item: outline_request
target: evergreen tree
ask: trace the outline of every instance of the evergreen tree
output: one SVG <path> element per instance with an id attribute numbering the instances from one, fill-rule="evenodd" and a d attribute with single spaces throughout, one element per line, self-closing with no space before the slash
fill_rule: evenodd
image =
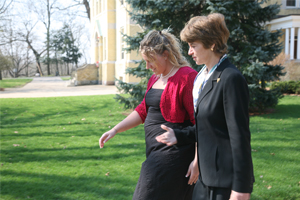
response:
<path id="1" fill-rule="evenodd" d="M 216 12 L 221 13 L 225 16 L 226 23 L 230 33 L 230 37 L 228 41 L 229 58 L 235 64 L 245 77 L 248 83 L 250 92 L 250 109 L 261 111 L 269 107 L 273 107 L 277 104 L 281 94 L 278 90 L 266 90 L 266 83 L 271 81 L 278 80 L 280 75 L 283 75 L 282 71 L 283 67 L 279 65 L 274 66 L 267 64 L 272 60 L 281 52 L 282 47 L 279 41 L 280 31 L 276 31 L 272 32 L 266 29 L 264 25 L 278 14 L 280 6 L 276 4 L 261 8 L 261 4 L 267 1 L 263 1 L 252 0 L 228 1 L 197 1 L 193 0 L 185 1 L 178 1 L 166 0 L 162 1 L 146 0 L 141 1 L 137 0 L 125 0 L 132 8 L 130 14 L 133 20 L 145 28 L 146 32 L 137 34 L 136 37 L 131 37 L 125 36 L 125 40 L 129 45 L 128 51 L 137 50 L 139 46 L 139 42 L 147 32 L 153 29 L 159 30 L 171 27 L 172 33 L 178 37 L 180 32 L 186 23 L 191 17 L 199 15 L 205 15 Z M 129 93 L 131 97 L 127 98 L 120 95 L 115 96 L 117 100 L 125 104 L 125 108 L 133 108 L 140 102 L 144 96 L 147 81 L 151 73 L 145 70 L 145 65 L 142 61 L 137 68 L 128 69 L 127 73 L 143 78 L 138 85 L 129 84 L 119 81 L 118 89 L 124 93 Z M 186 57 L 191 58 L 187 55 L 188 47 L 185 43 L 183 47 L 183 52 Z M 199 66 L 196 66 L 194 62 L 190 61 L 194 68 L 199 71 Z"/>
<path id="2" fill-rule="evenodd" d="M 79 51 L 79 49 L 76 45 L 76 41 L 73 36 L 73 34 L 69 26 L 70 25 L 64 24 L 63 28 L 57 31 L 52 37 L 50 41 L 51 41 L 51 49 L 54 53 L 55 54 L 55 58 L 58 62 L 59 59 L 67 63 L 67 74 L 69 74 L 69 65 L 70 63 L 74 63 L 77 68 L 78 62 L 78 61 L 82 55 Z M 57 58 L 58 54 L 60 54 L 61 58 Z"/>

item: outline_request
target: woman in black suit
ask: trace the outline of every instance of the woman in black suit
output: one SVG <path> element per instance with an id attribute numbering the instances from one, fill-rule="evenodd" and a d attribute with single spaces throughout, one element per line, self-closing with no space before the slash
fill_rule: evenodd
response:
<path id="1" fill-rule="evenodd" d="M 223 14 L 214 13 L 207 16 L 200 16 L 194 17 L 189 21 L 181 32 L 181 39 L 189 44 L 189 53 L 198 65 L 204 64 L 204 66 L 195 79 L 193 91 L 194 106 L 196 125 L 181 130 L 177 129 L 171 129 L 162 125 L 167 132 L 157 137 L 157 141 L 170 145 L 180 145 L 197 142 L 197 160 L 200 173 L 199 178 L 195 186 L 192 200 L 248 200 L 252 191 L 254 179 L 253 174 L 253 167 L 251 153 L 248 106 L 249 102 L 249 93 L 247 84 L 245 79 L 240 72 L 229 60 L 226 55 L 227 49 L 227 41 L 229 37 L 229 32 L 226 26 Z"/>

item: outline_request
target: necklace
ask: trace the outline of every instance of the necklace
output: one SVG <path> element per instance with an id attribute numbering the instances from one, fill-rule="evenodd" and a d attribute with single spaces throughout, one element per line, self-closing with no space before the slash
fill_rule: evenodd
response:
<path id="1" fill-rule="evenodd" d="M 169 73 L 167 75 L 163 76 L 161 73 L 160 77 L 161 75 L 161 78 L 165 78 L 169 76 L 173 70 L 174 68 L 174 66 L 173 66 Z"/>

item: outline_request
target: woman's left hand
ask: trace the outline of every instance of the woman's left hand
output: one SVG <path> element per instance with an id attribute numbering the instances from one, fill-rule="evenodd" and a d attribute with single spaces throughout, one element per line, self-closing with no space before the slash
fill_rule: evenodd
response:
<path id="1" fill-rule="evenodd" d="M 161 143 L 163 143 L 169 146 L 171 146 L 175 144 L 177 144 L 177 139 L 173 130 L 173 129 L 170 128 L 164 125 L 160 125 L 162 126 L 160 127 L 168 132 L 163 133 L 163 134 L 156 137 L 156 140 Z"/>
<path id="2" fill-rule="evenodd" d="M 188 171 L 186 175 L 186 177 L 190 177 L 188 183 L 190 185 L 195 184 L 197 181 L 199 176 L 199 172 L 198 163 L 196 159 L 194 159 L 190 164 Z"/>

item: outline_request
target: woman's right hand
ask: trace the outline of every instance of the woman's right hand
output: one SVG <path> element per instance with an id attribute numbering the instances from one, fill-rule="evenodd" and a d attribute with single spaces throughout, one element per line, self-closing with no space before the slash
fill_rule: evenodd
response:
<path id="1" fill-rule="evenodd" d="M 114 128 L 112 128 L 112 129 L 104 133 L 99 140 L 99 144 L 100 148 L 103 148 L 105 143 L 112 138 L 117 134 L 117 130 Z"/>

